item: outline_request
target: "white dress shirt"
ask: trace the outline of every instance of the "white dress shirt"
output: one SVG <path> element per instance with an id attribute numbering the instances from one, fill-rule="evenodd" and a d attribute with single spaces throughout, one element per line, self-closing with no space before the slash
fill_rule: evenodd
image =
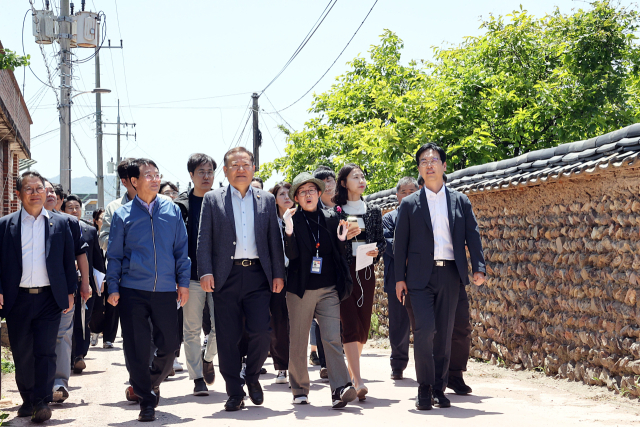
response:
<path id="1" fill-rule="evenodd" d="M 241 194 L 237 189 L 230 185 L 229 190 L 231 192 L 235 226 L 236 234 L 236 249 L 234 259 L 259 259 L 255 236 L 254 220 L 253 189 L 250 185 L 244 197 Z"/>
<path id="2" fill-rule="evenodd" d="M 37 218 L 29 214 L 22 207 L 21 216 L 21 239 L 22 261 L 22 274 L 19 287 L 28 288 L 50 286 L 46 264 L 45 241 L 45 227 L 48 227 L 49 214 L 43 207 Z"/>
<path id="3" fill-rule="evenodd" d="M 450 233 L 449 223 L 447 201 L 445 185 L 444 184 L 438 193 L 435 193 L 423 186 L 427 198 L 434 238 L 434 260 L 455 260 L 454 255 L 451 232 Z"/>

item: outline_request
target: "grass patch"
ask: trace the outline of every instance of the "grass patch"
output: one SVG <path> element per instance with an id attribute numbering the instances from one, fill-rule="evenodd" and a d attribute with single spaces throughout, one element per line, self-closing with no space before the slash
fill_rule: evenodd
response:
<path id="1" fill-rule="evenodd" d="M 13 362 L 9 360 L 2 358 L 1 363 L 1 372 L 4 374 L 12 373 L 15 372 L 15 366 Z"/>

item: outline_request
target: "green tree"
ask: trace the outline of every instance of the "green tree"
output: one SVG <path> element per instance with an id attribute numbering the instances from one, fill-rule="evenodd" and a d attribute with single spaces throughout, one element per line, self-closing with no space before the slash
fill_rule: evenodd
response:
<path id="1" fill-rule="evenodd" d="M 6 49 L 0 49 L 0 70 L 4 70 L 7 69 L 13 71 L 15 68 L 29 65 L 30 55 L 22 56 L 18 55 L 14 52 L 10 50 Z"/>
<path id="2" fill-rule="evenodd" d="M 634 34 L 638 28 L 638 13 L 634 10 L 611 5 L 608 0 L 592 2 L 589 10 L 580 9 L 569 15 L 562 14 L 557 10 L 542 18 L 536 18 L 522 9 L 504 17 L 491 17 L 480 24 L 485 33 L 477 37 L 467 37 L 459 46 L 434 49 L 434 60 L 401 64 L 402 39 L 387 29 L 382 36 L 380 45 L 372 46 L 368 60 L 358 57 L 350 63 L 351 69 L 323 94 L 315 95 L 310 112 L 314 114 L 301 131 L 288 134 L 286 156 L 264 165 L 260 175 L 267 179 L 274 170 L 282 171 L 289 180 L 302 171 L 310 171 L 322 163 L 337 169 L 347 162 L 359 163 L 367 172 L 370 192 L 390 188 L 401 176 L 418 174 L 412 157 L 420 143 L 434 140 L 445 147 L 449 156 L 448 169 L 452 170 L 511 157 L 531 151 L 608 132 L 633 123 L 640 118 L 640 52 Z"/>

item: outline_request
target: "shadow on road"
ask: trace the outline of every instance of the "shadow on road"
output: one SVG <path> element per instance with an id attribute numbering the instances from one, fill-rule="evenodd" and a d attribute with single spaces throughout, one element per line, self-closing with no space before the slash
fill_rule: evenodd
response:
<path id="1" fill-rule="evenodd" d="M 169 413 L 156 410 L 156 419 L 153 423 L 148 423 L 145 425 L 151 426 L 156 425 L 179 424 L 194 421 L 194 418 L 182 418 L 175 415 Z M 107 426 L 121 427 L 132 426 L 138 426 L 141 424 L 137 420 L 137 415 L 135 419 L 118 423 L 111 423 Z"/>
<path id="2" fill-rule="evenodd" d="M 212 415 L 203 417 L 203 419 L 222 419 L 245 420 L 263 420 L 276 417 L 289 415 L 293 410 L 278 411 L 262 406 L 250 406 L 250 405 L 239 411 L 225 411 L 223 407 L 220 406 L 221 410 L 212 414 Z"/>
<path id="3" fill-rule="evenodd" d="M 490 412 L 481 410 L 456 407 L 446 408 L 447 409 L 434 408 L 433 410 L 421 411 L 414 409 L 409 410 L 408 412 L 428 416 L 441 416 L 446 418 L 461 419 L 473 418 L 474 417 L 486 415 L 503 415 L 503 413 L 497 412 Z"/>

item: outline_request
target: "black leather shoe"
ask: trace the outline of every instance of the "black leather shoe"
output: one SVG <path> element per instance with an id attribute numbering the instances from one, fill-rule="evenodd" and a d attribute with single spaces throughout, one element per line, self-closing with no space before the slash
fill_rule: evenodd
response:
<path id="1" fill-rule="evenodd" d="M 25 401 L 19 408 L 17 413 L 17 417 L 28 417 L 32 416 L 33 412 L 33 406 L 30 401 Z"/>
<path id="2" fill-rule="evenodd" d="M 244 408 L 244 399 L 243 401 L 244 396 L 230 396 L 226 403 L 225 403 L 224 407 L 226 411 L 237 411 L 243 408 Z"/>
<path id="3" fill-rule="evenodd" d="M 203 366 L 203 377 L 206 384 L 210 385 L 214 384 L 215 378 L 215 372 L 213 362 L 208 362 L 204 360 L 204 356 L 205 352 L 203 350 L 202 354 Z"/>
<path id="4" fill-rule="evenodd" d="M 420 385 L 416 399 L 415 405 L 418 410 L 432 410 L 432 389 L 430 385 Z"/>
<path id="5" fill-rule="evenodd" d="M 267 372 L 266 367 L 265 369 L 264 367 L 260 369 L 260 373 L 258 374 L 263 375 L 267 374 Z"/>
<path id="6" fill-rule="evenodd" d="M 42 402 L 35 405 L 33 411 L 31 418 L 32 422 L 37 423 L 41 423 L 46 421 L 50 419 L 52 414 L 51 410 L 45 402 Z"/>
<path id="7" fill-rule="evenodd" d="M 401 370 L 392 370 L 390 378 L 393 380 L 402 380 L 403 378 L 403 371 Z"/>
<path id="8" fill-rule="evenodd" d="M 143 422 L 150 422 L 155 420 L 155 412 L 154 408 L 150 407 L 145 407 L 147 408 L 142 408 L 140 412 L 138 417 L 138 421 Z"/>
<path id="9" fill-rule="evenodd" d="M 196 396 L 208 396 L 209 392 L 207 387 L 203 378 L 199 378 L 193 381 L 195 385 L 193 394 Z"/>
<path id="10" fill-rule="evenodd" d="M 447 398 L 442 390 L 433 390 L 432 394 L 433 396 L 433 405 L 437 407 L 443 408 L 447 408 L 451 406 L 450 400 Z"/>
<path id="11" fill-rule="evenodd" d="M 463 377 L 449 376 L 447 387 L 453 390 L 455 394 L 460 395 L 466 395 L 472 393 L 472 388 L 465 384 Z"/>
<path id="12" fill-rule="evenodd" d="M 73 366 L 73 373 L 77 374 L 81 374 L 84 369 L 86 368 L 86 364 L 82 356 L 79 356 L 75 358 Z"/>
<path id="13" fill-rule="evenodd" d="M 250 398 L 252 402 L 256 405 L 262 405 L 264 401 L 264 396 L 263 391 L 259 382 L 255 382 L 257 383 L 247 384 L 248 392 Z"/>
<path id="14" fill-rule="evenodd" d="M 309 359 L 309 364 L 313 366 L 321 365 L 320 364 L 320 360 L 316 351 L 312 351 L 310 354 Z"/>

